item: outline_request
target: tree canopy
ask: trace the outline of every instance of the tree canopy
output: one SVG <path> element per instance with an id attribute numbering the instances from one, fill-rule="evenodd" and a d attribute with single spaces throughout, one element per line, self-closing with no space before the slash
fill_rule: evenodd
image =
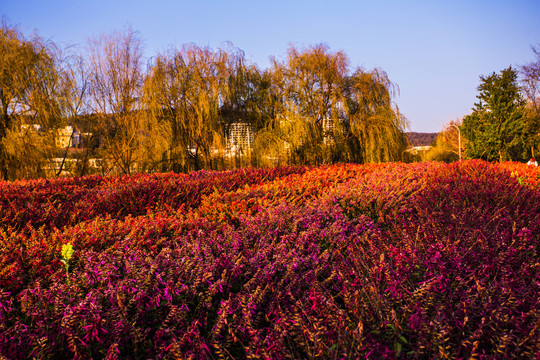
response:
<path id="1" fill-rule="evenodd" d="M 65 114 L 60 100 L 62 96 L 58 57 L 59 50 L 54 43 L 45 41 L 36 35 L 28 38 L 16 27 L 9 27 L 4 18 L 0 27 L 0 176 L 5 179 L 13 179 L 23 177 L 45 176 L 44 169 L 47 165 L 47 159 L 51 157 L 54 149 L 51 133 L 41 131 L 46 129 L 53 130 L 65 123 Z"/>
<path id="2" fill-rule="evenodd" d="M 502 70 L 499 74 L 494 72 L 487 76 L 480 76 L 481 83 L 478 88 L 479 93 L 477 97 L 478 101 L 474 106 L 472 113 L 464 117 L 462 130 L 467 142 L 466 154 L 469 158 L 478 158 L 490 161 L 496 160 L 500 161 L 511 160 L 515 161 L 524 160 L 529 156 L 526 146 L 525 115 L 525 103 L 521 95 L 518 83 L 518 72 L 510 66 L 509 68 Z"/>
<path id="3" fill-rule="evenodd" d="M 97 170 L 104 174 L 161 171 L 184 171 L 252 166 L 271 166 L 288 164 L 307 165 L 340 162 L 376 162 L 400 160 L 407 143 L 404 132 L 408 125 L 393 100 L 398 88 L 381 69 L 352 68 L 348 56 L 342 51 L 332 51 L 324 43 L 304 48 L 290 47 L 283 63 L 275 60 L 269 69 L 261 69 L 246 60 L 243 51 L 230 45 L 217 50 L 192 44 L 167 50 L 148 61 L 143 56 L 143 43 L 138 33 L 129 28 L 92 37 L 85 48 L 59 49 L 55 44 L 34 36 L 27 38 L 15 27 L 10 27 L 4 22 L 0 31 L 0 172 L 3 179 L 61 175 L 69 163 L 74 165 L 68 170 L 74 175 L 84 175 Z M 66 125 L 72 126 L 68 142 L 60 147 L 54 140 Z M 75 130 L 85 137 L 81 146 L 73 148 Z"/>
<path id="4" fill-rule="evenodd" d="M 285 158 L 281 161 L 300 164 L 307 163 L 311 164 L 328 163 L 338 161 L 359 162 L 399 161 L 406 146 L 406 139 L 404 132 L 408 124 L 392 100 L 396 86 L 388 78 L 387 74 L 378 68 L 368 72 L 360 68 L 352 70 L 347 55 L 342 52 L 332 52 L 326 45 L 317 45 L 305 49 L 289 48 L 286 60 L 282 63 L 275 62 L 272 70 L 273 78 L 277 113 L 273 121 L 259 137 L 264 142 L 266 150 Z"/>

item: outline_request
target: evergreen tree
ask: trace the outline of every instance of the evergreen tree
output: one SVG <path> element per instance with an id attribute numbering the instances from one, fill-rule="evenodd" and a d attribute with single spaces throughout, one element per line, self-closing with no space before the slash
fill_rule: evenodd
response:
<path id="1" fill-rule="evenodd" d="M 471 158 L 479 158 L 490 161 L 496 161 L 523 160 L 527 158 L 527 150 L 525 145 L 524 118 L 525 103 L 521 96 L 517 81 L 517 71 L 510 67 L 498 74 L 494 72 L 488 76 L 480 76 L 481 82 L 478 88 L 479 93 L 477 97 L 479 101 L 475 105 L 471 114 L 464 117 L 462 130 L 467 142 L 467 156 Z"/>

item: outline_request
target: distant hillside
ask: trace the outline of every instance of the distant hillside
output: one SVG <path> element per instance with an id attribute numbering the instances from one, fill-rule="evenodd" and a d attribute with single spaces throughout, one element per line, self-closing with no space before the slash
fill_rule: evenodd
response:
<path id="1" fill-rule="evenodd" d="M 409 140 L 409 143 L 413 146 L 426 146 L 433 145 L 436 139 L 438 134 L 436 133 L 431 133 L 411 132 L 407 132 L 406 134 Z"/>

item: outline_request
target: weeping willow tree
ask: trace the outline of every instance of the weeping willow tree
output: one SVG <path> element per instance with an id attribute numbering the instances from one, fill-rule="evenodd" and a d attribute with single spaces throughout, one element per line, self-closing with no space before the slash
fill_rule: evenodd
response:
<path id="1" fill-rule="evenodd" d="M 223 139 L 218 116 L 220 88 L 222 81 L 223 54 L 214 52 L 207 48 L 203 48 L 192 44 L 183 46 L 181 50 L 173 49 L 168 54 L 158 56 L 145 85 L 145 103 L 150 113 L 154 118 L 168 121 L 170 129 L 170 139 L 168 148 L 163 161 L 163 169 L 178 171 L 187 171 L 210 167 L 214 150 L 218 151 L 222 149 Z"/>
<path id="2" fill-rule="evenodd" d="M 406 120 L 400 113 L 398 108 L 393 104 L 392 99 L 395 86 L 388 78 L 387 74 L 378 69 L 368 72 L 358 69 L 347 78 L 345 91 L 345 117 L 344 121 L 348 146 L 348 157 L 351 161 L 369 163 L 401 160 L 403 152 L 406 147 L 406 140 L 404 132 L 408 125 Z"/>
<path id="3" fill-rule="evenodd" d="M 251 84 L 258 79 L 259 73 L 256 67 L 246 63 L 243 52 L 230 46 L 227 50 L 215 50 L 190 44 L 183 46 L 180 50 L 174 49 L 158 57 L 145 84 L 145 104 L 151 116 L 168 122 L 171 130 L 168 152 L 164 154 L 163 169 L 178 171 L 188 171 L 206 168 L 220 169 L 225 167 L 246 166 L 251 163 L 251 150 L 249 146 L 241 147 L 242 139 L 238 139 L 238 129 L 247 129 L 241 132 L 241 137 L 251 136 L 253 130 L 261 122 L 257 106 L 257 88 Z"/>
<path id="4" fill-rule="evenodd" d="M 285 62 L 281 63 L 274 61 L 272 71 L 274 106 L 277 110 L 275 116 L 257 136 L 256 148 L 261 159 L 268 159 L 267 163 L 281 163 L 285 162 L 297 164 L 318 164 L 342 161 L 363 162 L 376 162 L 400 160 L 406 145 L 406 140 L 403 133 L 407 125 L 406 121 L 392 101 L 395 86 L 389 80 L 385 73 L 376 69 L 370 72 L 359 69 L 350 74 L 349 59 L 343 52 L 331 52 L 326 45 L 317 45 L 300 51 L 293 47 L 289 48 Z"/>
<path id="5" fill-rule="evenodd" d="M 45 41 L 36 35 L 26 38 L 18 28 L 9 26 L 4 19 L 0 28 L 0 176 L 4 179 L 31 178 L 47 176 L 51 167 L 51 160 L 55 152 L 54 139 L 55 131 L 64 124 L 62 109 L 58 100 L 61 84 L 58 66 L 58 58 L 59 50 L 54 43 Z"/>
<path id="6" fill-rule="evenodd" d="M 447 163 L 459 160 L 461 141 L 460 129 L 461 124 L 461 120 L 453 120 L 449 122 L 444 126 L 442 131 L 438 133 L 435 141 L 432 147 L 421 157 L 427 161 L 442 161 Z"/>
<path id="7" fill-rule="evenodd" d="M 281 163 L 285 154 L 288 163 L 301 164 L 316 164 L 332 161 L 332 151 L 338 144 L 333 137 L 334 130 L 339 126 L 339 107 L 342 102 L 341 86 L 348 67 L 348 60 L 343 52 L 331 53 L 325 45 L 318 45 L 304 51 L 300 51 L 293 47 L 288 49 L 287 58 L 284 63 L 273 62 L 273 86 L 276 112 L 275 117 L 257 137 L 257 148 L 261 150 L 267 149 L 268 155 L 261 154 L 261 157 Z"/>
<path id="8" fill-rule="evenodd" d="M 247 62 L 243 51 L 233 47 L 229 44 L 228 48 L 222 51 L 225 64 L 223 78 L 224 80 L 220 89 L 220 106 L 219 113 L 226 141 L 226 155 L 224 163 L 226 167 L 243 167 L 257 164 L 253 152 L 253 135 L 263 127 L 265 120 L 264 98 L 260 92 L 263 88 L 264 76 L 256 65 Z"/>
<path id="9" fill-rule="evenodd" d="M 255 161 L 258 166 L 278 166 L 288 164 L 291 151 L 291 144 L 295 139 L 294 135 L 291 139 L 290 134 L 295 132 L 293 126 L 302 123 L 295 121 L 290 115 L 285 112 L 287 99 L 284 89 L 284 83 L 285 77 L 283 73 L 284 67 L 279 65 L 274 59 L 274 65 L 272 69 L 268 69 L 259 73 L 259 77 L 255 83 L 257 88 L 257 101 L 256 101 L 258 113 L 261 119 L 261 125 L 255 135 L 254 148 L 254 157 Z M 299 130 L 298 133 L 303 134 Z"/>

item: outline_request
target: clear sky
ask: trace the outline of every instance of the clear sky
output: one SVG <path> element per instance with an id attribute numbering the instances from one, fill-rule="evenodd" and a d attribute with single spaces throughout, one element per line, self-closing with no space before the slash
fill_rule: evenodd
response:
<path id="1" fill-rule="evenodd" d="M 410 131 L 437 132 L 447 123 L 470 113 L 476 98 L 480 75 L 487 75 L 511 66 L 516 67 L 535 60 L 530 46 L 540 44 L 540 0 L 350 0 L 271 0 L 146 0 L 0 0 L 0 11 L 12 25 L 19 25 L 26 35 L 35 30 L 39 35 L 62 45 L 71 44 L 85 45 L 88 38 L 98 34 L 121 30 L 127 26 L 139 32 L 145 43 L 145 55 L 150 57 L 171 47 L 190 42 L 219 49 L 228 41 L 245 52 L 246 58 L 262 68 L 268 67 L 271 55 L 283 60 L 289 46 L 305 47 L 319 43 L 326 43 L 332 51 L 342 50 L 349 56 L 352 68 L 361 67 L 368 70 L 377 67 L 385 71 L 391 80 L 399 86 L 400 93 L 394 100 L 410 123 Z"/>

